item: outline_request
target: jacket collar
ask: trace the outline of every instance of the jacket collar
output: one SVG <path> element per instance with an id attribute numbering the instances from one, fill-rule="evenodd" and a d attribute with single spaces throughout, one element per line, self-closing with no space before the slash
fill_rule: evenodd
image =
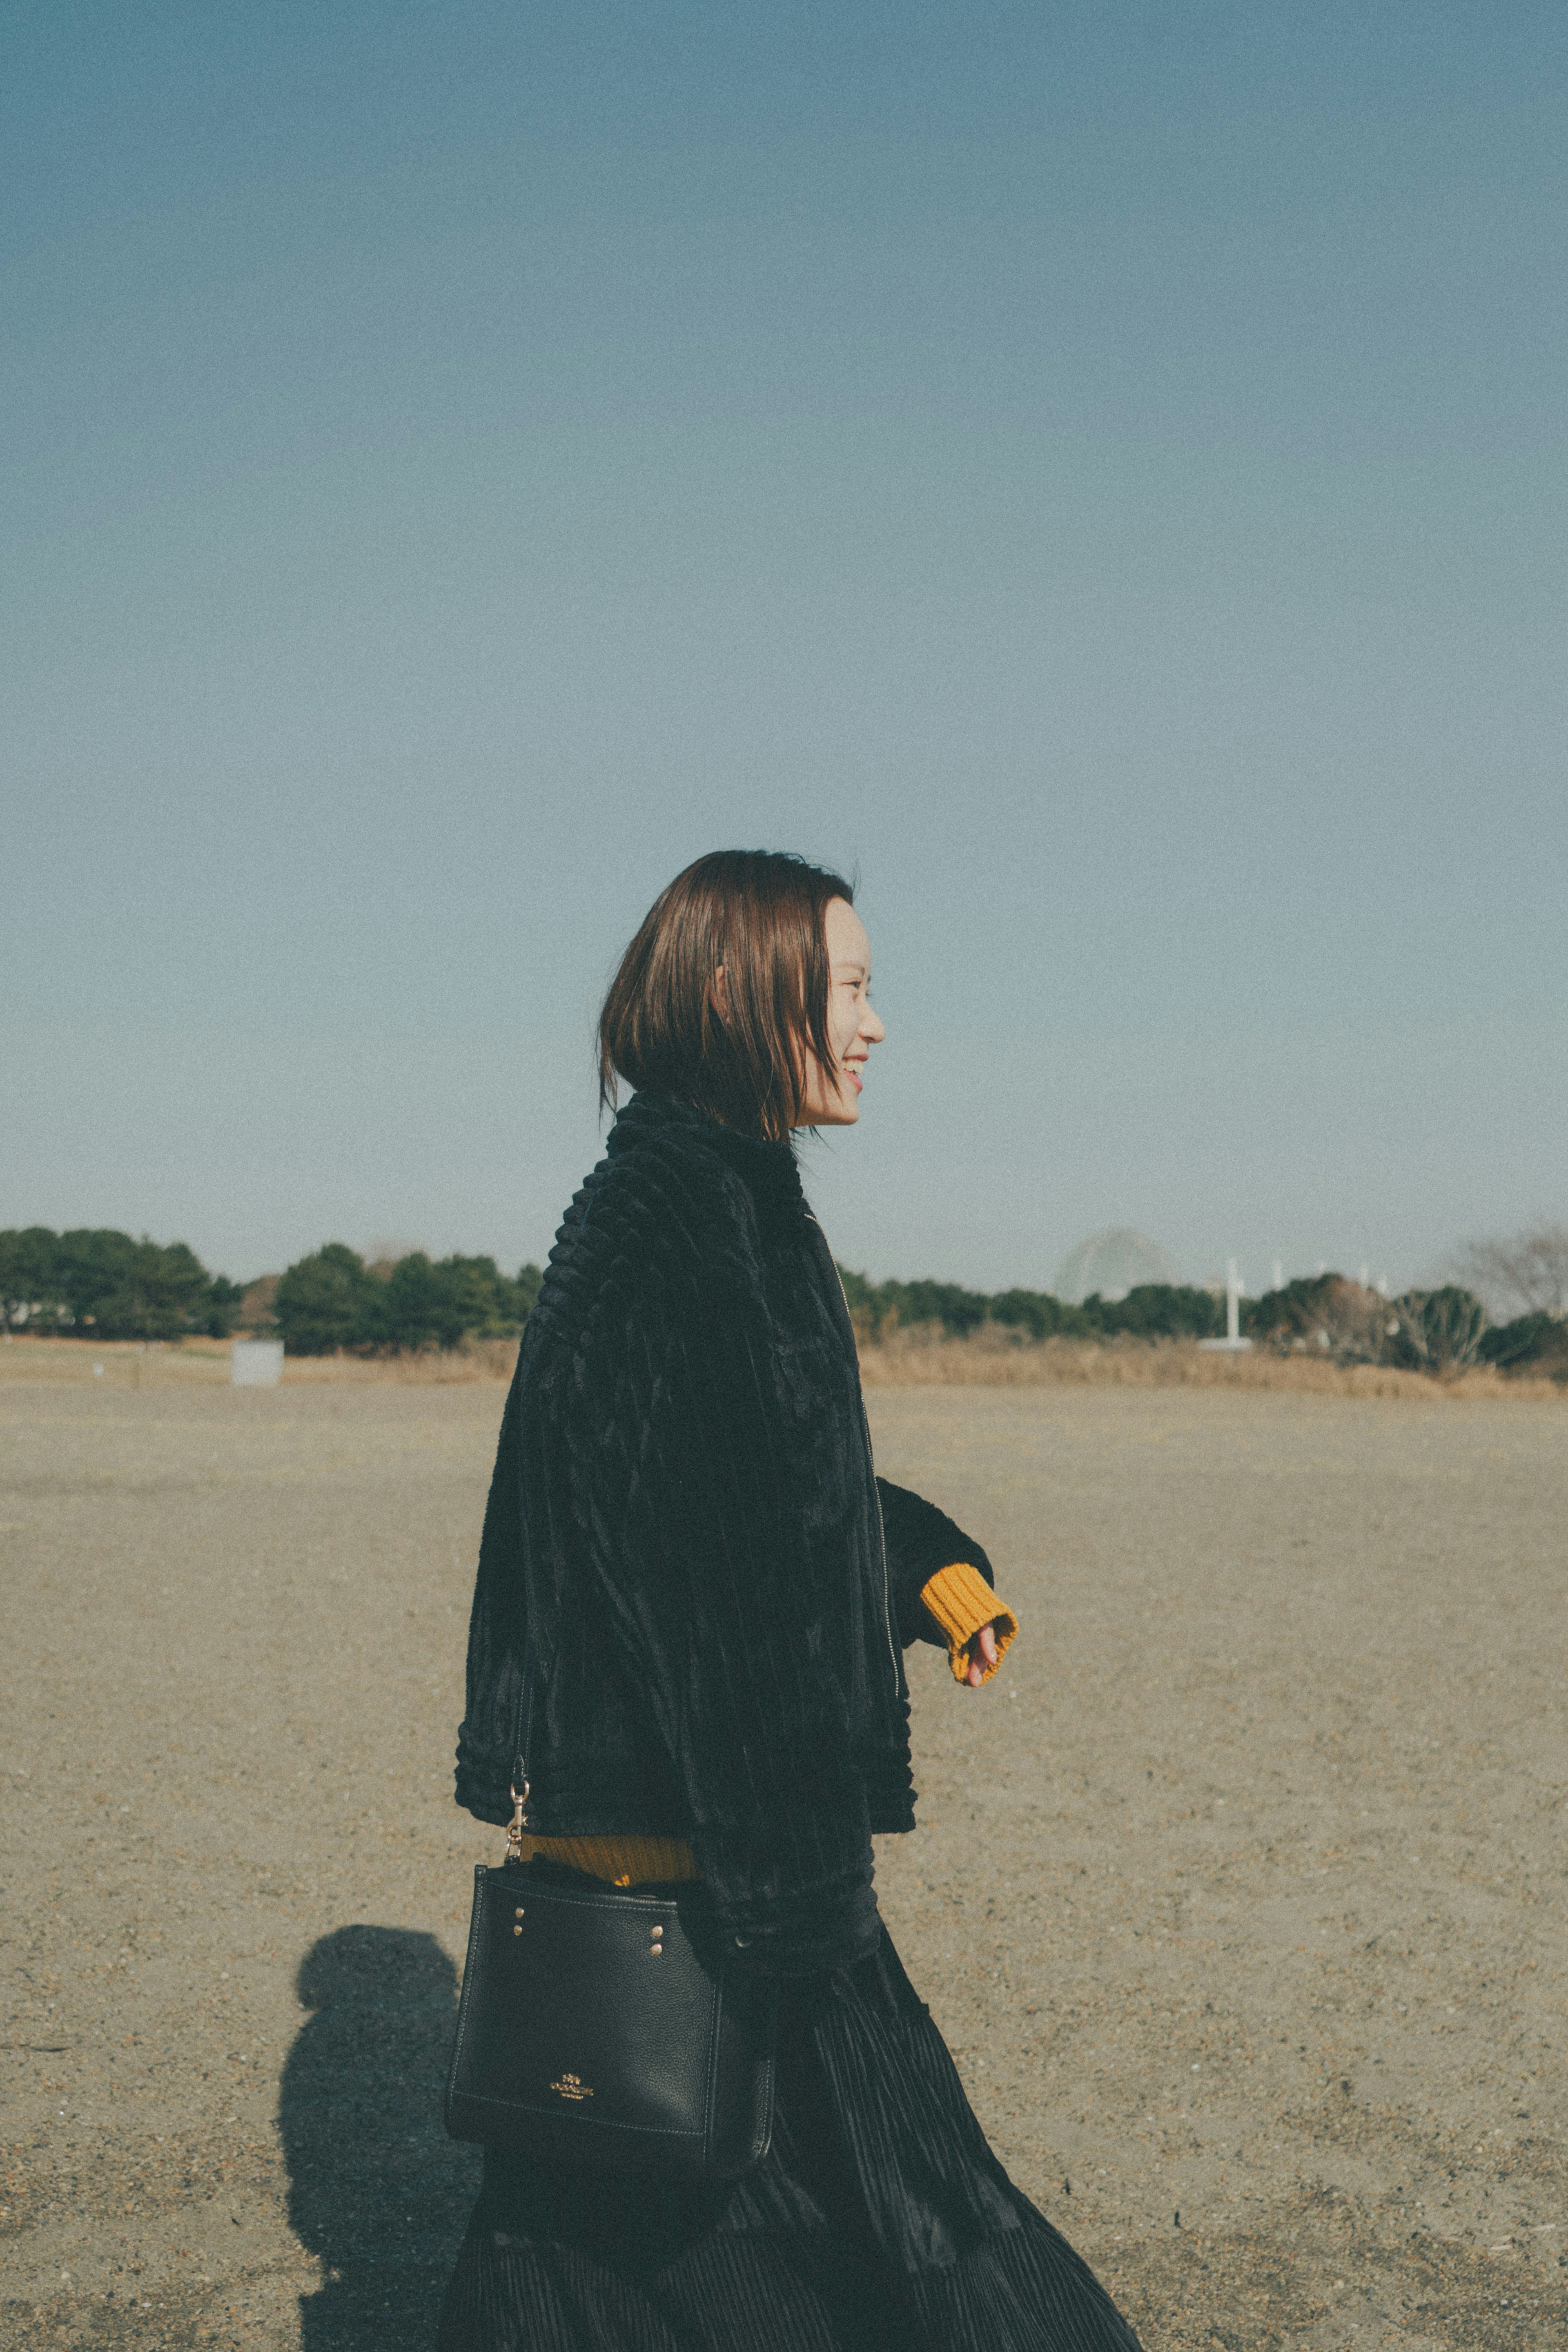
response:
<path id="1" fill-rule="evenodd" d="M 606 1142 L 612 1155 L 657 1139 L 676 1149 L 710 1150 L 735 1170 L 754 1193 L 785 1206 L 804 1206 L 804 1196 L 792 1144 L 751 1138 L 726 1126 L 696 1108 L 667 1096 L 645 1090 L 635 1093 L 619 1112 Z"/>

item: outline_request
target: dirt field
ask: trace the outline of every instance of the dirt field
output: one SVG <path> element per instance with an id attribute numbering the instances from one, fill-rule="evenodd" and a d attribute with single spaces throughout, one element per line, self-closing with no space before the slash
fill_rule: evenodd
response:
<path id="1" fill-rule="evenodd" d="M 1155 2352 L 1218 2346 L 1544 2351 L 1568 2342 L 1564 1671 L 1568 1587 L 1568 1400 L 1351 1399 L 1213 1388 L 927 1388 L 873 1395 L 881 1466 L 941 1500 L 988 1544 L 1025 1633 L 992 1690 L 960 1695 L 931 1652 L 915 1659 L 922 1831 L 881 1850 L 883 1907 L 1005 2160 L 1108 2280 Z M 497 1385 L 336 1381 L 242 1392 L 113 1357 L 100 1380 L 35 1377 L 12 1349 L 0 1381 L 0 1538 L 5 1581 L 6 2067 L 4 2346 L 423 2347 L 476 2172 L 437 2116 L 474 1861 L 497 1850 L 449 1801 L 469 1580 L 501 1397 Z"/>

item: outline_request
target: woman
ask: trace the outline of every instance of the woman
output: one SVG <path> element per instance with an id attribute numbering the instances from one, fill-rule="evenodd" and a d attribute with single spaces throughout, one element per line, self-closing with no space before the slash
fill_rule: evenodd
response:
<path id="1" fill-rule="evenodd" d="M 981 1548 L 929 1503 L 873 1475 L 852 1331 L 829 1247 L 804 1199 L 790 1139 L 796 1129 L 855 1124 L 869 1053 L 885 1034 L 870 1001 L 870 950 L 846 881 L 790 856 L 737 851 L 701 858 L 660 897 L 624 957 L 601 1016 L 601 1091 L 610 1106 L 621 1077 L 636 1088 L 560 1228 L 507 1406 L 481 1548 L 457 1769 L 457 1801 L 487 1822 L 509 1819 L 526 1636 L 532 1697 L 527 1751 L 535 1869 L 570 1868 L 620 1886 L 700 1878 L 735 1965 L 775 1979 L 779 1995 L 777 2092 L 770 2152 L 736 2183 L 699 2187 L 554 2168 L 493 2149 L 443 2316 L 446 2352 L 1135 2352 L 1135 2338 L 1084 2265 L 1009 2179 L 983 2138 L 946 2047 L 878 1920 L 872 1838 L 915 1826 L 903 1646 L 918 1638 L 946 1646 L 956 1679 L 978 1689 L 994 1675 L 1016 1631 Z"/>

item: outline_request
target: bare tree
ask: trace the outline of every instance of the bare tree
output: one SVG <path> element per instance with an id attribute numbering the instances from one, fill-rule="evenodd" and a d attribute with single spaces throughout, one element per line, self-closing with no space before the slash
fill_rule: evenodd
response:
<path id="1" fill-rule="evenodd" d="M 1485 1297 L 1493 1310 L 1504 1309 L 1500 1320 L 1513 1315 L 1545 1312 L 1558 1318 L 1568 1318 L 1568 1224 L 1542 1222 L 1508 1238 L 1471 1242 L 1462 1255 L 1460 1270 L 1465 1283 Z"/>

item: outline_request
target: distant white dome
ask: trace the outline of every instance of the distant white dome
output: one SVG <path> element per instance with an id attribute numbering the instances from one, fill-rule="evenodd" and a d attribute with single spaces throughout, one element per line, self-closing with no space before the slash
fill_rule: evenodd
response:
<path id="1" fill-rule="evenodd" d="M 1183 1277 L 1174 1260 L 1157 1243 L 1133 1229 L 1104 1230 L 1082 1242 L 1059 1267 L 1053 1286 L 1055 1296 L 1066 1304 L 1078 1305 L 1093 1293 L 1109 1302 L 1122 1301 L 1132 1288 L 1146 1284 L 1178 1285 Z"/>

